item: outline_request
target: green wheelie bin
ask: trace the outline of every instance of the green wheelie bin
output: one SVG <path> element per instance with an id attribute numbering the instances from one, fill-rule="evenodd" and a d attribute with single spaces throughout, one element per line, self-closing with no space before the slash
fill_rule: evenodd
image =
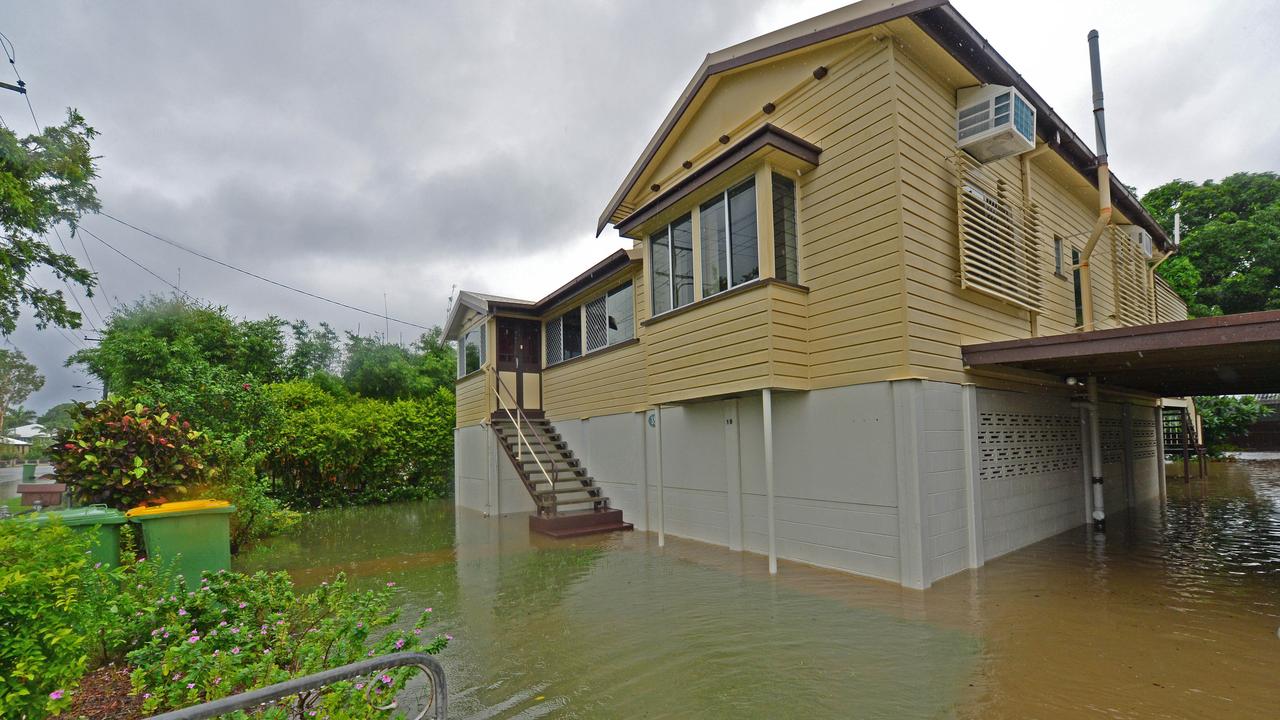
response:
<path id="1" fill-rule="evenodd" d="M 83 533 L 95 533 L 98 540 L 90 552 L 91 559 L 110 568 L 118 566 L 120 559 L 119 526 L 126 522 L 125 514 L 119 511 L 100 504 L 71 509 L 46 511 L 24 517 L 24 521 L 34 523 L 42 527 L 57 518 L 65 525 Z"/>
<path id="2" fill-rule="evenodd" d="M 173 564 L 177 572 L 182 575 L 189 590 L 199 588 L 201 571 L 215 572 L 230 569 L 230 517 L 236 508 L 225 500 L 196 500 L 170 503 L 131 509 L 126 514 L 131 521 L 140 525 L 148 559 Z"/>

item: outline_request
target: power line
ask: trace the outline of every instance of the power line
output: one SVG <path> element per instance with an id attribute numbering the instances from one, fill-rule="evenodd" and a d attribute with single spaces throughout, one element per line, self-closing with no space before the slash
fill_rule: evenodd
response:
<path id="1" fill-rule="evenodd" d="M 65 277 L 61 280 L 66 287 L 69 294 L 79 310 L 82 316 L 87 320 L 90 327 L 94 332 L 100 332 L 74 292 L 70 283 Z M 54 231 L 65 254 L 70 255 L 65 242 L 55 227 Z M 86 291 L 86 296 L 92 303 L 92 298 Z M 101 313 L 99 312 L 99 318 L 101 319 Z M 96 305 L 94 308 L 97 311 Z"/>
<path id="2" fill-rule="evenodd" d="M 426 326 L 389 316 L 386 312 L 378 313 L 329 298 L 277 281 L 217 259 L 177 242 L 156 234 L 106 213 L 99 211 L 100 215 L 173 247 L 223 267 L 287 290 L 340 307 L 414 328 L 425 330 L 431 330 Z"/>
<path id="3" fill-rule="evenodd" d="M 80 231 L 84 232 L 136 266 L 149 274 L 181 295 L 192 301 L 197 301 L 194 297 L 182 290 L 176 285 L 158 274 L 109 243 L 94 233 L 81 226 Z"/>

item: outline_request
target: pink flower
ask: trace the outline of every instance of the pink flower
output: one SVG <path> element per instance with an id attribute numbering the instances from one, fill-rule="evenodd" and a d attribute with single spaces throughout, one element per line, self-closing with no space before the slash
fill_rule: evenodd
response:
<path id="1" fill-rule="evenodd" d="M 431 607 L 427 607 L 429 608 L 426 608 L 425 612 L 429 613 L 433 612 L 433 608 Z"/>
<path id="2" fill-rule="evenodd" d="M 179 608 L 178 613 L 179 616 L 185 616 L 188 614 L 185 608 Z"/>
<path id="3" fill-rule="evenodd" d="M 396 640 L 395 644 L 394 644 L 396 649 L 402 649 L 405 644 L 405 640 L 402 638 Z"/>
<path id="4" fill-rule="evenodd" d="M 220 684 L 221 680 L 221 677 L 218 677 L 213 680 L 213 684 L 216 685 Z"/>
<path id="5" fill-rule="evenodd" d="M 220 651 L 215 649 L 213 653 L 213 656 L 216 657 L 220 654 Z"/>
<path id="6" fill-rule="evenodd" d="M 64 695 L 64 691 L 60 689 L 52 691 L 49 695 L 50 700 L 58 700 L 62 699 Z"/>
<path id="7" fill-rule="evenodd" d="M 241 651 L 239 647 L 238 646 L 232 648 L 231 653 L 234 655 L 239 654 Z"/>
<path id="8" fill-rule="evenodd" d="M 393 587 L 397 584 L 393 581 L 390 581 L 386 583 L 387 588 L 388 587 Z"/>
<path id="9" fill-rule="evenodd" d="M 227 625 L 228 623 L 224 620 L 219 623 L 219 627 L 223 627 Z"/>
<path id="10" fill-rule="evenodd" d="M 198 635 L 194 635 L 189 638 L 188 642 L 192 644 L 196 643 L 200 639 Z"/>
<path id="11" fill-rule="evenodd" d="M 270 654 L 271 650 L 272 649 L 268 648 L 263 650 L 263 654 L 266 655 Z"/>
<path id="12" fill-rule="evenodd" d="M 356 683 L 355 688 L 358 690 L 362 690 L 364 687 L 364 683 Z"/>
<path id="13" fill-rule="evenodd" d="M 450 634 L 446 634 L 445 637 L 447 640 L 451 641 L 454 639 L 452 635 Z"/>
<path id="14" fill-rule="evenodd" d="M 247 607 L 247 603 L 243 601 L 239 603 L 238 608 L 243 609 Z"/>
<path id="15" fill-rule="evenodd" d="M 413 630 L 413 634 L 416 635 L 421 635 L 422 631 L 421 628 L 414 628 Z"/>
<path id="16" fill-rule="evenodd" d="M 356 627 L 358 629 L 359 629 L 364 627 L 364 623 L 362 622 L 357 622 Z"/>
<path id="17" fill-rule="evenodd" d="M 246 383 L 242 386 L 245 391 L 247 391 L 251 389 L 251 384 L 247 383 Z"/>
<path id="18" fill-rule="evenodd" d="M 194 689 L 195 687 L 195 683 L 188 683 L 187 686 L 188 689 Z"/>
<path id="19" fill-rule="evenodd" d="M 388 675 L 384 674 L 380 677 L 380 681 L 384 684 L 392 684 L 392 678 Z"/>
<path id="20" fill-rule="evenodd" d="M 151 694 L 149 693 L 144 693 L 143 696 L 144 699 L 149 699 L 151 696 Z"/>

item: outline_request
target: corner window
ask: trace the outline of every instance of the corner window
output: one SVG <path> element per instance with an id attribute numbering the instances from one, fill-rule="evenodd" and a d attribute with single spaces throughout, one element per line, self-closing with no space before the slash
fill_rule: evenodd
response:
<path id="1" fill-rule="evenodd" d="M 588 353 L 632 339 L 634 335 L 634 292 L 632 283 L 628 282 L 616 288 L 566 312 L 558 317 L 546 322 L 545 336 L 546 350 L 546 365 L 550 366 Z"/>
<path id="2" fill-rule="evenodd" d="M 458 376 L 462 377 L 478 370 L 485 364 L 485 323 L 482 322 L 463 335 L 459 342 L 459 355 L 457 367 Z"/>
<path id="3" fill-rule="evenodd" d="M 634 294 L 632 284 L 629 282 L 609 292 L 606 297 L 607 327 L 607 344 L 612 345 L 634 339 Z"/>
<path id="4" fill-rule="evenodd" d="M 758 238 L 754 180 L 750 180 L 725 192 L 700 207 L 699 216 L 701 236 L 703 297 L 709 296 L 759 277 Z"/>
<path id="5" fill-rule="evenodd" d="M 772 187 L 775 257 L 775 277 L 786 282 L 799 283 L 796 217 L 796 202 L 795 185 L 790 179 L 775 172 L 772 176 Z"/>
<path id="6" fill-rule="evenodd" d="M 651 260 L 651 275 L 653 291 L 653 314 L 657 315 L 693 302 L 694 293 L 692 230 L 692 215 L 686 215 L 650 236 Z"/>

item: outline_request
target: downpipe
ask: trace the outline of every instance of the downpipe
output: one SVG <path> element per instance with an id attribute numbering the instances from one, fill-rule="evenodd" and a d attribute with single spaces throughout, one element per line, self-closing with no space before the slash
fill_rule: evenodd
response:
<path id="1" fill-rule="evenodd" d="M 1081 300 L 1084 331 L 1091 331 L 1095 328 L 1090 263 L 1091 255 L 1107 226 L 1111 224 L 1113 211 L 1111 202 L 1109 169 L 1105 125 L 1104 100 L 1101 77 L 1098 31 L 1092 29 L 1088 35 L 1093 97 L 1093 109 L 1098 158 L 1097 177 L 1099 196 L 1099 213 L 1077 266 L 1080 272 L 1081 286 Z"/>

